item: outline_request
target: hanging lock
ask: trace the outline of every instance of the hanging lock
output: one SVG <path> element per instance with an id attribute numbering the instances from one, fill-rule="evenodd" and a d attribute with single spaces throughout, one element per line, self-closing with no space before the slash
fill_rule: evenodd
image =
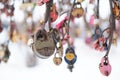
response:
<path id="1" fill-rule="evenodd" d="M 0 51 L 0 61 L 2 61 L 6 63 L 8 61 L 10 54 L 10 50 L 9 52 L 8 46 L 2 45 L 2 49 Z"/>
<path id="2" fill-rule="evenodd" d="M 51 22 L 57 21 L 56 20 L 58 17 L 58 13 L 56 9 L 56 4 L 53 4 L 51 8 L 50 9 L 50 14 Z"/>
<path id="3" fill-rule="evenodd" d="M 114 4 L 113 13 L 115 17 L 115 18 L 119 20 L 120 18 L 120 6 L 118 1 L 113 1 Z"/>
<path id="4" fill-rule="evenodd" d="M 111 72 L 112 67 L 111 66 L 109 62 L 108 57 L 103 57 L 100 64 L 99 65 L 100 72 L 105 76 L 109 76 Z"/>
<path id="5" fill-rule="evenodd" d="M 33 41 L 34 42 L 32 46 L 33 50 L 38 57 L 45 59 L 49 57 L 54 53 L 55 47 L 54 42 L 51 36 L 51 33 L 49 33 L 44 30 L 39 30 L 35 33 Z"/>
<path id="6" fill-rule="evenodd" d="M 76 3 L 75 4 L 72 12 L 72 16 L 74 17 L 81 18 L 79 17 L 83 16 L 84 12 L 84 8 L 83 10 L 82 6 L 80 2 L 78 2 Z"/>
<path id="7" fill-rule="evenodd" d="M 72 72 L 73 66 L 77 59 L 77 57 L 73 48 L 71 47 L 70 47 L 66 49 L 66 53 L 64 59 L 65 61 L 68 65 L 68 69 Z"/>
<path id="8" fill-rule="evenodd" d="M 60 54 L 59 55 L 59 51 L 57 51 L 54 56 L 53 61 L 55 65 L 60 65 L 62 62 L 62 58 Z"/>

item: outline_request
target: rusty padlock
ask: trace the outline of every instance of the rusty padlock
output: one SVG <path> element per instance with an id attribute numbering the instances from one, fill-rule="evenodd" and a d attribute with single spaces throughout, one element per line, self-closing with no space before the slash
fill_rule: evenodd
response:
<path id="1" fill-rule="evenodd" d="M 81 18 L 79 17 L 83 16 L 84 12 L 84 8 L 83 10 L 82 6 L 80 2 L 77 2 L 77 4 L 76 2 L 72 11 L 72 16 L 77 18 Z M 79 6 L 79 7 L 78 8 L 78 6 Z"/>
<path id="2" fill-rule="evenodd" d="M 108 57 L 103 57 L 100 64 L 99 65 L 100 72 L 105 76 L 109 76 L 111 72 L 112 67 L 111 66 L 109 62 Z"/>
<path id="3" fill-rule="evenodd" d="M 50 33 L 46 32 L 46 30 L 42 29 L 44 30 L 39 30 L 35 33 L 33 41 L 34 41 L 33 46 L 32 44 L 32 48 L 36 55 L 41 58 L 45 59 L 49 57 L 53 54 L 55 49 L 55 45 Z"/>

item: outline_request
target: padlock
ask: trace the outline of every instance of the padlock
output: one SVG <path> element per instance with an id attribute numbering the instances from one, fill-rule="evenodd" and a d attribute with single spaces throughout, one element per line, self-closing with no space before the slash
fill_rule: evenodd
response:
<path id="1" fill-rule="evenodd" d="M 67 64 L 68 64 L 68 68 L 70 71 L 71 73 L 72 71 L 72 70 L 74 67 L 73 68 L 75 61 L 76 63 L 77 57 L 73 48 L 71 47 L 70 47 L 66 49 L 66 51 L 64 59 Z"/>
<path id="2" fill-rule="evenodd" d="M 103 57 L 100 64 L 99 65 L 100 72 L 105 76 L 109 76 L 111 72 L 112 68 L 109 62 L 108 57 Z"/>
<path id="3" fill-rule="evenodd" d="M 6 63 L 8 61 L 10 54 L 10 50 L 9 52 L 8 46 L 4 45 L 2 45 L 2 50 L 0 50 L 0 60 Z"/>
<path id="4" fill-rule="evenodd" d="M 51 22 L 57 21 L 56 20 L 58 17 L 58 13 L 56 9 L 56 5 L 54 3 L 50 9 L 50 14 Z"/>
<path id="5" fill-rule="evenodd" d="M 77 57 L 73 48 L 71 47 L 70 47 L 66 49 L 65 57 L 64 58 L 66 62 L 66 63 L 70 65 L 75 63 L 77 59 Z"/>
<path id="6" fill-rule="evenodd" d="M 81 3 L 77 2 L 77 4 L 76 2 L 72 11 L 72 16 L 74 17 L 81 18 L 79 17 L 83 16 L 84 12 L 84 8 L 83 10 Z M 78 7 L 79 6 L 81 7 Z"/>
<path id="7" fill-rule="evenodd" d="M 33 41 L 34 41 L 34 45 L 33 43 L 32 48 L 33 50 L 37 56 L 44 59 L 48 58 L 52 55 L 53 55 L 55 49 L 55 45 L 53 40 L 51 36 L 51 33 L 46 32 L 44 29 L 43 30 L 39 30 L 35 33 Z"/>
<path id="8" fill-rule="evenodd" d="M 115 18 L 119 20 L 120 18 L 120 7 L 118 6 L 120 6 L 118 2 L 119 1 L 113 1 L 114 4 L 113 13 L 115 17 Z"/>
<path id="9" fill-rule="evenodd" d="M 59 50 L 57 53 L 55 53 L 53 60 L 54 64 L 56 65 L 60 65 L 62 62 L 62 58 L 59 54 Z"/>
<path id="10" fill-rule="evenodd" d="M 10 55 L 10 52 L 8 48 L 8 46 L 6 46 L 5 53 L 3 58 L 2 61 L 6 63 L 6 61 L 7 63 Z"/>

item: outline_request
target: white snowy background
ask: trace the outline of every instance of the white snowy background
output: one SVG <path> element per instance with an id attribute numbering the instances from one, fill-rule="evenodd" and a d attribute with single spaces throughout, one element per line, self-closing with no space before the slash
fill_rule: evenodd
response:
<path id="1" fill-rule="evenodd" d="M 26 66 L 27 56 L 31 54 L 31 52 L 28 47 L 23 44 L 19 43 L 12 43 L 12 41 L 9 45 L 9 48 L 11 52 L 11 55 L 9 60 L 8 63 L 1 63 L 0 66 L 0 80 L 119 80 L 120 78 L 120 42 L 118 39 L 118 44 L 116 48 L 116 46 L 112 46 L 109 57 L 110 63 L 112 66 L 112 71 L 110 75 L 111 76 L 106 77 L 101 74 L 98 67 L 102 57 L 103 57 L 105 53 L 101 53 L 92 49 L 83 42 L 85 41 L 81 38 L 76 38 L 75 41 L 74 46 L 75 44 L 75 51 L 77 55 L 77 61 L 74 66 L 73 72 L 72 73 L 67 69 L 67 65 L 64 61 L 64 58 L 62 64 L 59 66 L 54 65 L 53 60 L 53 56 L 52 56 L 48 59 L 39 59 L 38 57 L 37 62 L 38 62 L 36 66 L 34 67 L 28 67 Z M 108 17 L 109 17 L 109 0 L 100 0 L 100 17 L 104 19 Z M 24 13 L 21 11 L 17 9 L 19 5 L 20 0 L 16 0 L 15 20 L 18 22 L 22 22 L 24 18 Z M 42 17 L 44 12 L 44 6 L 40 7 L 37 7 L 35 10 L 34 20 L 39 20 L 38 16 Z M 0 32 L 0 44 L 7 40 L 7 32 L 5 28 L 1 34 Z M 10 22 L 5 20 L 10 20 L 4 15 L 2 15 L 3 23 L 4 21 L 8 22 Z M 85 2 L 83 6 L 87 6 Z M 82 22 L 83 21 L 80 21 L 80 26 Z M 83 28 L 81 27 L 84 31 L 84 26 Z M 66 48 L 66 45 L 63 47 Z"/>

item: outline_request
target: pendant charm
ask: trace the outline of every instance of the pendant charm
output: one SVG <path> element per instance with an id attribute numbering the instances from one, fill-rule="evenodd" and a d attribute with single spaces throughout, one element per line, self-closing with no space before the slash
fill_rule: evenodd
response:
<path id="1" fill-rule="evenodd" d="M 56 52 L 54 56 L 53 61 L 55 65 L 60 65 L 62 62 L 62 58 L 60 54 L 59 55 L 59 51 L 57 52 Z"/>
<path id="2" fill-rule="evenodd" d="M 55 49 L 55 45 L 51 35 L 51 33 L 49 33 L 44 30 L 38 30 L 34 36 L 34 41 L 33 39 L 34 42 L 32 46 L 32 48 L 36 55 L 41 58 L 45 59 L 51 56 L 52 55 L 53 55 Z"/>
<path id="3" fill-rule="evenodd" d="M 108 57 L 103 57 L 100 64 L 99 65 L 100 72 L 105 76 L 109 76 L 111 72 L 112 67 L 111 66 L 109 62 Z"/>
<path id="4" fill-rule="evenodd" d="M 84 8 L 83 10 L 82 6 L 80 2 L 76 2 L 78 3 L 75 3 L 72 13 L 72 16 L 77 18 L 81 18 L 79 17 L 83 16 L 84 12 Z M 79 6 L 81 7 L 78 7 Z"/>
<path id="5" fill-rule="evenodd" d="M 70 47 L 66 49 L 66 51 L 64 59 L 65 61 L 68 65 L 68 69 L 72 72 L 73 66 L 77 59 L 77 57 L 73 48 L 71 47 Z"/>

